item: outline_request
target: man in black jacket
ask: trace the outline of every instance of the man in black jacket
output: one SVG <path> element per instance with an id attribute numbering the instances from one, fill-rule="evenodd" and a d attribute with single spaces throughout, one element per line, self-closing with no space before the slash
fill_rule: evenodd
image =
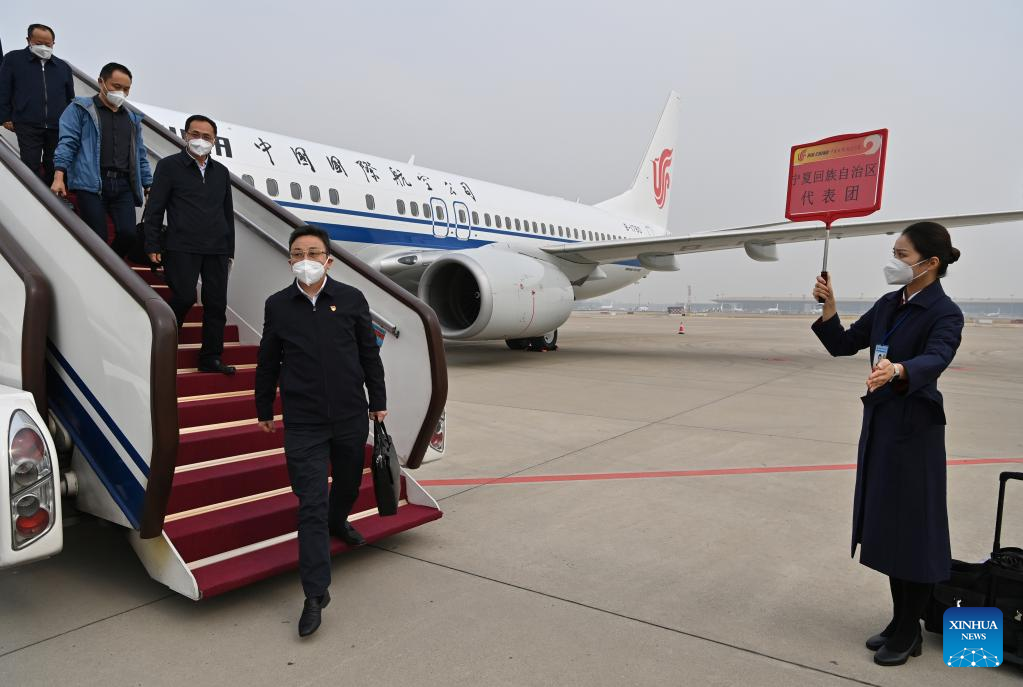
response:
<path id="1" fill-rule="evenodd" d="M 299 569 L 306 600 L 299 623 L 299 634 L 306 637 L 319 627 L 322 608 L 330 602 L 330 534 L 355 547 L 366 542 L 347 520 L 359 492 L 364 464 L 364 452 L 368 434 L 367 410 L 372 419 L 383 420 L 387 413 L 384 373 L 367 300 L 359 290 L 325 276 L 333 261 L 329 252 L 329 236 L 321 229 L 307 226 L 294 230 L 289 241 L 290 262 L 297 281 L 267 299 L 255 381 L 255 398 L 259 423 L 266 432 L 275 431 L 273 406 L 279 379 L 285 431 L 284 446 L 291 485 L 299 501 L 298 523 Z M 334 476 L 328 499 L 328 477 Z"/>
<path id="2" fill-rule="evenodd" d="M 50 27 L 40 24 L 33 24 L 28 27 L 26 48 L 12 52 L 5 56 L 0 67 L 0 124 L 16 134 L 22 161 L 49 185 L 53 182 L 54 168 L 53 155 L 58 142 L 59 118 L 68 104 L 74 97 L 73 74 L 68 64 L 53 56 L 54 32 Z"/>
<path id="3" fill-rule="evenodd" d="M 214 121 L 203 115 L 192 115 L 185 122 L 186 151 L 164 158 L 157 164 L 144 218 L 145 250 L 151 261 L 163 264 L 165 277 L 172 294 L 170 304 L 181 328 L 188 310 L 196 303 L 196 287 L 201 274 L 203 311 L 202 342 L 198 365 L 199 371 L 234 374 L 235 368 L 222 362 L 227 300 L 227 279 L 235 247 L 233 206 L 229 173 L 226 167 L 209 157 L 216 140 L 217 127 Z M 161 246 L 161 227 L 166 210 L 168 217 L 165 246 Z"/>

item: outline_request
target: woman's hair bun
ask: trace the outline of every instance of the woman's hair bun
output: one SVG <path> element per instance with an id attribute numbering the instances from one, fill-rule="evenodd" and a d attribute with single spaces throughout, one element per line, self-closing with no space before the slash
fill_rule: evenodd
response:
<path id="1" fill-rule="evenodd" d="M 956 262 L 960 257 L 961 253 L 956 247 L 952 247 L 950 251 L 949 256 L 947 260 L 947 264 L 951 264 Z"/>

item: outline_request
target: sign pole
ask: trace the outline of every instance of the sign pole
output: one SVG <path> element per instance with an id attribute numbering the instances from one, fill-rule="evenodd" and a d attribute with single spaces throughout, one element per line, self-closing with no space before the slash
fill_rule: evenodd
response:
<path id="1" fill-rule="evenodd" d="M 822 271 L 821 272 L 821 276 L 827 283 L 828 279 L 828 258 L 830 238 L 830 233 L 831 221 L 829 218 L 826 222 L 826 236 L 824 246 Z M 824 303 L 824 299 L 818 296 L 817 301 L 820 303 Z"/>

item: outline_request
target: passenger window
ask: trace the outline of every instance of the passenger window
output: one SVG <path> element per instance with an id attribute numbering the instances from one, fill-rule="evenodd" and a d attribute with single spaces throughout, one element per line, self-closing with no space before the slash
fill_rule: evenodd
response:
<path id="1" fill-rule="evenodd" d="M 445 215 L 444 208 L 441 206 L 437 206 L 435 210 L 436 217 L 438 221 L 444 221 Z"/>
<path id="2" fill-rule="evenodd" d="M 274 179 L 268 178 L 266 182 L 267 192 L 270 196 L 275 197 L 279 194 L 278 182 Z"/>
<path id="3" fill-rule="evenodd" d="M 397 199 L 396 202 L 397 211 L 399 215 L 404 215 L 406 210 L 404 201 L 400 199 Z"/>
<path id="4" fill-rule="evenodd" d="M 466 215 L 464 210 L 460 208 L 458 211 L 458 215 L 459 221 L 460 223 L 465 224 L 466 222 Z"/>
<path id="5" fill-rule="evenodd" d="M 479 224 L 479 218 L 478 213 L 477 211 L 473 211 L 471 212 L 472 220 L 472 224 L 478 226 Z"/>
<path id="6" fill-rule="evenodd" d="M 558 227 L 558 235 L 563 237 L 564 235 L 563 227 L 560 224 Z"/>
<path id="7" fill-rule="evenodd" d="M 432 219 L 431 205 L 424 203 L 422 207 L 423 216 L 427 219 Z"/>
<path id="8" fill-rule="evenodd" d="M 320 190 L 319 190 L 318 186 L 312 185 L 309 188 L 309 192 L 310 200 L 315 203 L 319 202 L 321 198 Z"/>
<path id="9" fill-rule="evenodd" d="M 417 202 L 413 201 L 410 204 L 410 209 L 412 217 L 419 217 L 419 206 Z"/>
<path id="10" fill-rule="evenodd" d="M 368 210 L 375 210 L 375 200 L 373 194 L 366 194 L 365 198 L 366 206 Z"/>
<path id="11" fill-rule="evenodd" d="M 515 230 L 518 231 L 520 230 L 520 221 L 517 217 L 514 222 L 515 226 Z"/>
<path id="12" fill-rule="evenodd" d="M 505 217 L 505 224 L 506 228 L 510 230 L 512 227 L 512 223 L 510 218 L 506 216 Z"/>
<path id="13" fill-rule="evenodd" d="M 489 227 L 491 226 L 491 219 L 489 213 L 485 213 L 484 216 L 484 221 L 486 226 Z"/>
<path id="14" fill-rule="evenodd" d="M 538 233 L 538 226 L 536 222 L 534 220 L 532 223 L 532 229 L 533 233 Z"/>
<path id="15" fill-rule="evenodd" d="M 302 199 L 302 189 L 301 185 L 296 182 L 292 182 L 290 185 L 291 195 L 293 199 L 298 200 Z"/>
<path id="16" fill-rule="evenodd" d="M 502 224 L 500 216 L 495 215 L 494 219 L 496 228 L 502 228 Z"/>
<path id="17" fill-rule="evenodd" d="M 339 192 L 335 188 L 330 188 L 328 193 L 329 197 L 330 203 L 334 205 L 338 205 L 340 201 Z"/>
<path id="18" fill-rule="evenodd" d="M 579 233 L 577 228 L 573 228 L 573 234 L 575 239 L 579 239 Z"/>
<path id="19" fill-rule="evenodd" d="M 249 185 L 254 187 L 254 180 L 252 176 L 245 174 L 246 175 L 242 175 L 242 180 Z"/>

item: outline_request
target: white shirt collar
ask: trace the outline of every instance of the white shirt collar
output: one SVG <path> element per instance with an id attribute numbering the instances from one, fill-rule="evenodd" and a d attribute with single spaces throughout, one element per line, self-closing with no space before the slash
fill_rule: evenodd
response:
<path id="1" fill-rule="evenodd" d="M 325 287 L 327 283 L 327 279 L 326 276 L 323 280 L 321 285 L 315 294 L 310 295 L 302 288 L 297 279 L 295 281 L 295 285 L 302 295 L 309 299 L 313 306 L 315 307 L 318 297 Z"/>
<path id="2" fill-rule="evenodd" d="M 206 161 L 204 162 L 200 161 L 200 159 L 196 157 L 189 152 L 186 152 L 189 156 L 198 167 L 200 170 L 202 176 L 205 177 L 205 172 L 209 163 L 210 159 L 209 155 L 206 156 Z"/>

